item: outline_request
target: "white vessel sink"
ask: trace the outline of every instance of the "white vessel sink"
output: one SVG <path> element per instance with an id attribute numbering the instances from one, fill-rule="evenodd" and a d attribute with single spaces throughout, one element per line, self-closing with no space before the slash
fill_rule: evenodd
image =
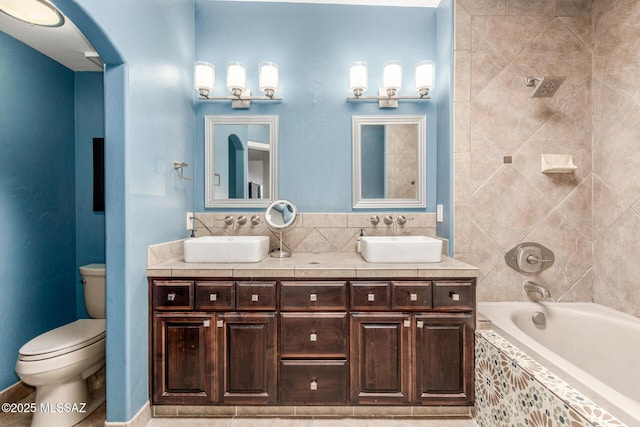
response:
<path id="1" fill-rule="evenodd" d="M 196 262 L 229 263 L 256 262 L 260 261 L 268 255 L 269 247 L 269 238 L 266 236 L 205 236 L 203 237 L 188 239 L 184 241 L 184 256 L 185 262 Z"/>
<path id="2" fill-rule="evenodd" d="M 382 262 L 389 263 L 406 262 L 410 263 L 433 262 L 441 262 L 442 254 L 442 240 L 425 236 L 365 236 L 361 238 L 361 256 L 368 262 Z"/>

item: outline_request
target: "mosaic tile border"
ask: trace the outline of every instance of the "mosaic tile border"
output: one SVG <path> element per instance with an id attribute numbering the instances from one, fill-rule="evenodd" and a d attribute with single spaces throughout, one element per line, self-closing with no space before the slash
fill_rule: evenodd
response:
<path id="1" fill-rule="evenodd" d="M 627 427 L 622 422 L 601 408 L 492 330 L 477 330 L 476 335 L 476 389 L 475 420 L 480 427 L 512 426 L 521 427 L 552 427 L 556 426 L 585 427 Z"/>

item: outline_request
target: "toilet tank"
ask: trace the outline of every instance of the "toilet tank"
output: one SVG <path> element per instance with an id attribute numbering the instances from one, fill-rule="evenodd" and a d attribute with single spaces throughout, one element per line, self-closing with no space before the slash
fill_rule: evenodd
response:
<path id="1" fill-rule="evenodd" d="M 105 264 L 96 263 L 78 267 L 82 276 L 85 305 L 88 313 L 91 318 L 101 319 L 105 318 Z"/>

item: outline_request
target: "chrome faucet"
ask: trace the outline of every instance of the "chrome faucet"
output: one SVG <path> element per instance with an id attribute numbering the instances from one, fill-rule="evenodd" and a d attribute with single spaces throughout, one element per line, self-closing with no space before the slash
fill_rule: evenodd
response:
<path id="1" fill-rule="evenodd" d="M 524 282 L 523 287 L 524 291 L 529 295 L 533 293 L 534 294 L 539 294 L 542 300 L 551 299 L 551 295 L 548 288 L 533 281 L 528 280 Z"/>
<path id="2" fill-rule="evenodd" d="M 226 216 L 224 219 L 224 223 L 227 225 L 231 225 L 233 231 L 237 230 L 238 226 L 246 224 L 247 220 L 246 216 L 242 215 L 237 218 L 237 219 L 232 216 Z"/>
<path id="3" fill-rule="evenodd" d="M 385 215 L 387 216 L 384 216 L 383 220 L 386 225 L 392 225 L 394 230 L 397 229 L 397 223 L 395 219 L 390 215 Z"/>
<path id="4" fill-rule="evenodd" d="M 237 230 L 237 229 L 239 225 L 243 225 L 247 223 L 247 219 L 246 216 L 242 215 L 238 217 L 234 223 L 233 228 L 234 231 Z"/>

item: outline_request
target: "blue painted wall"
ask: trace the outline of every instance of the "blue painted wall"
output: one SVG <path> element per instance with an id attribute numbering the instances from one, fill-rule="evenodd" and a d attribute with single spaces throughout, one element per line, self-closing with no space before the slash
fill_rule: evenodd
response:
<path id="1" fill-rule="evenodd" d="M 76 265 L 80 266 L 92 263 L 103 263 L 105 259 L 105 217 L 104 212 L 93 212 L 93 137 L 104 137 L 104 99 L 103 74 L 99 72 L 76 72 L 74 78 L 75 90 L 75 165 L 76 181 L 75 185 L 76 203 L 75 209 L 76 227 Z M 76 317 L 81 318 L 88 318 L 85 305 L 80 273 L 76 268 Z"/>
<path id="2" fill-rule="evenodd" d="M 247 86 L 258 96 L 258 64 L 265 59 L 279 64 L 281 88 L 277 94 L 284 97 L 284 102 L 275 104 L 253 102 L 250 110 L 232 110 L 229 103 L 196 102 L 195 174 L 194 185 L 197 211 L 204 211 L 204 116 L 208 114 L 279 114 L 279 197 L 291 199 L 302 212 L 352 212 L 351 179 L 351 115 L 427 114 L 427 211 L 435 211 L 436 195 L 437 99 L 427 102 L 403 102 L 397 110 L 380 110 L 376 103 L 346 103 L 349 92 L 349 63 L 358 60 L 367 61 L 369 69 L 369 94 L 376 94 L 381 84 L 383 63 L 389 60 L 400 60 L 404 65 L 402 93 L 414 95 L 414 66 L 422 59 L 436 60 L 436 10 L 432 8 L 408 8 L 282 3 L 269 4 L 196 0 L 196 59 L 210 62 L 216 66 L 215 94 L 226 95 L 226 64 L 234 59 L 247 65 Z"/>
<path id="3" fill-rule="evenodd" d="M 94 0 L 56 0 L 56 4 L 81 30 L 107 64 L 104 76 L 105 95 L 106 229 L 107 303 L 107 420 L 111 422 L 129 421 L 148 400 L 148 289 L 146 279 L 147 246 L 184 237 L 184 214 L 193 207 L 193 186 L 191 182 L 180 180 L 172 165 L 175 160 L 193 164 L 194 118 L 193 106 L 194 20 L 194 2 L 187 0 L 111 0 L 107 2 Z"/>
<path id="4" fill-rule="evenodd" d="M 453 256 L 454 251 L 453 240 L 454 227 L 453 222 L 453 158 L 453 39 L 453 0 L 442 0 L 437 10 L 437 37 L 438 37 L 436 94 L 438 101 L 438 119 L 437 162 L 438 166 L 437 177 L 437 203 L 443 205 L 443 221 L 437 224 L 437 235 L 444 238 L 449 239 L 449 255 Z"/>
<path id="5" fill-rule="evenodd" d="M 19 348 L 30 339 L 45 331 L 75 319 L 75 252 L 74 99 L 74 73 L 68 69 L 0 31 L 0 237 L 0 325 L 0 391 L 18 381 L 14 368 Z"/>

